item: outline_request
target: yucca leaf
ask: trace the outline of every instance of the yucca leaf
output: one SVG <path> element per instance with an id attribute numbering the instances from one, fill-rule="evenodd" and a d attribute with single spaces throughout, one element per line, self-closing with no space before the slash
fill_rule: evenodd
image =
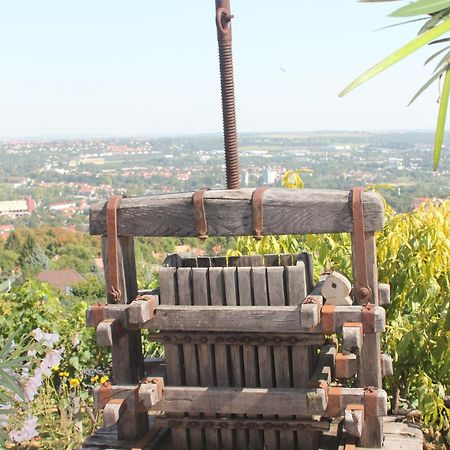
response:
<path id="1" fill-rule="evenodd" d="M 448 47 L 445 47 L 436 52 L 428 58 L 427 59 L 424 63 L 424 65 L 426 65 L 438 56 L 450 48 L 450 46 L 446 46 Z"/>
<path id="2" fill-rule="evenodd" d="M 437 72 L 443 65 L 447 65 L 450 57 L 450 52 L 447 52 L 441 60 L 439 61 L 434 70 L 434 72 Z"/>
<path id="3" fill-rule="evenodd" d="M 407 106 L 410 106 L 427 88 L 435 81 L 439 78 L 446 69 L 446 67 L 445 67 L 431 77 L 417 92 L 410 101 Z"/>
<path id="4" fill-rule="evenodd" d="M 448 8 L 444 10 L 436 13 L 432 15 L 432 16 L 421 28 L 418 33 L 418 35 L 422 34 L 430 29 L 434 27 L 449 13 L 449 12 Z"/>
<path id="5" fill-rule="evenodd" d="M 400 26 L 411 23 L 427 20 L 427 17 L 421 17 L 423 18 L 418 18 L 405 21 L 393 24 L 383 27 L 377 29 L 374 31 L 379 31 L 395 27 Z"/>
<path id="6" fill-rule="evenodd" d="M 419 0 L 414 2 L 400 8 L 391 13 L 390 16 L 395 17 L 406 17 L 434 13 L 450 7 L 450 0 Z"/>
<path id="7" fill-rule="evenodd" d="M 344 89 L 339 95 L 341 97 L 345 95 L 349 92 L 385 70 L 408 56 L 450 30 L 450 19 L 447 19 L 437 26 L 418 36 L 396 51 L 382 60 L 360 76 Z"/>
<path id="8" fill-rule="evenodd" d="M 448 106 L 449 97 L 450 89 L 450 66 L 447 66 L 446 71 L 444 83 L 441 96 L 437 123 L 436 130 L 434 147 L 433 164 L 433 170 L 436 171 L 439 163 L 443 140 L 444 136 L 446 119 Z"/>
<path id="9" fill-rule="evenodd" d="M 450 40 L 450 38 L 444 38 L 440 39 L 434 40 L 428 45 L 440 44 L 439 43 L 449 42 Z"/>

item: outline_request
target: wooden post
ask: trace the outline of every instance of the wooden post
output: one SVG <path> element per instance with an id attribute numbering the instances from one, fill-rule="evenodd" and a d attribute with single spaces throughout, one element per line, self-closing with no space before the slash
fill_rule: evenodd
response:
<path id="1" fill-rule="evenodd" d="M 114 384 L 118 385 L 125 384 L 137 384 L 144 375 L 144 370 L 141 337 L 140 330 L 123 333 L 111 348 L 112 358 L 112 377 Z M 125 304 L 130 303 L 135 299 L 138 294 L 134 249 L 134 242 L 132 237 L 119 237 L 119 273 L 121 297 L 118 302 Z M 118 431 L 119 439 L 124 439 L 128 440 L 138 438 L 145 434 L 148 430 L 148 424 L 147 413 L 139 412 L 132 408 L 126 408 L 118 423 Z M 105 270 L 107 270 L 108 264 L 108 256 L 106 250 L 106 238 L 103 238 L 102 245 L 102 253 Z M 108 276 L 106 276 L 107 296 L 108 303 L 112 303 L 113 299 L 109 292 Z"/>
<path id="2" fill-rule="evenodd" d="M 380 332 L 373 334 L 365 334 L 364 336 L 358 372 L 357 382 L 359 387 L 366 387 L 373 386 L 378 388 L 382 387 L 381 365 L 380 363 L 381 353 Z M 375 236 L 373 232 L 365 232 L 365 243 L 367 259 L 367 265 L 369 285 L 372 290 L 373 296 L 371 303 L 379 305 L 378 284 L 378 277 L 376 255 L 376 247 Z M 383 418 L 364 415 L 364 425 L 360 442 L 362 447 L 381 447 L 383 442 Z M 355 293 L 355 304 L 361 304 L 361 301 Z M 354 270 L 354 285 L 356 285 L 355 275 L 356 273 Z M 352 237 L 352 244 L 354 245 L 353 235 Z"/>

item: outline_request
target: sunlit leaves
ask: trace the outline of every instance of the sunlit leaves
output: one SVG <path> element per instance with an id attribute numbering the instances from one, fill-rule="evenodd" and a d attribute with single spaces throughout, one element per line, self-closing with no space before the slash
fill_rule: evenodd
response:
<path id="1" fill-rule="evenodd" d="M 446 19 L 443 23 L 431 29 L 414 39 L 375 65 L 356 79 L 341 92 L 339 96 L 344 96 L 352 90 L 361 85 L 382 72 L 405 58 L 450 30 L 450 19 Z"/>
<path id="2" fill-rule="evenodd" d="M 414 2 L 400 8 L 391 13 L 391 16 L 396 17 L 404 17 L 435 13 L 442 10 L 450 7 L 450 0 L 419 0 Z"/>
<path id="3" fill-rule="evenodd" d="M 440 100 L 440 105 L 437 124 L 436 131 L 433 160 L 433 169 L 436 170 L 439 162 L 442 146 L 445 128 L 445 123 L 447 115 L 448 104 L 450 89 L 450 78 L 449 74 L 450 70 L 448 65 L 447 67 L 444 83 Z"/>

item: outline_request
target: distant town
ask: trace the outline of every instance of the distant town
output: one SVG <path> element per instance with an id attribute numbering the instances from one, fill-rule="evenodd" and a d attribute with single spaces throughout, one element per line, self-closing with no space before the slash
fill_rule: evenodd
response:
<path id="1" fill-rule="evenodd" d="M 132 196 L 194 190 L 200 187 L 224 188 L 225 180 L 222 137 L 218 135 L 195 136 L 152 139 L 148 138 L 6 141 L 0 143 L 0 238 L 6 239 L 16 226 L 36 227 L 46 225 L 86 231 L 89 207 L 116 192 Z M 285 171 L 301 169 L 306 187 L 349 189 L 355 185 L 368 185 L 377 187 L 398 212 L 411 210 L 424 199 L 447 197 L 450 193 L 450 155 L 448 149 L 444 147 L 438 173 L 431 172 L 433 135 L 429 133 L 322 133 L 240 135 L 240 167 L 242 188 L 260 185 L 280 186 Z"/>

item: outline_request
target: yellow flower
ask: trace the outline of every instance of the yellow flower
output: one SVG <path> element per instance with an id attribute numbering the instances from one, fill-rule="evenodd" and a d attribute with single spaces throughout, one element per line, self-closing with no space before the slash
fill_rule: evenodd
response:
<path id="1" fill-rule="evenodd" d="M 109 377 L 105 375 L 100 378 L 100 383 L 102 384 L 106 383 L 109 379 Z"/>
<path id="2" fill-rule="evenodd" d="M 57 374 L 62 378 L 65 378 L 69 376 L 69 373 L 66 371 L 62 371 Z"/>
<path id="3" fill-rule="evenodd" d="M 59 367 L 57 366 L 53 366 L 52 369 L 52 371 L 57 372 L 59 369 Z"/>
<path id="4" fill-rule="evenodd" d="M 99 380 L 99 376 L 97 375 L 96 375 L 91 378 L 91 382 L 95 383 L 96 382 Z"/>
<path id="5" fill-rule="evenodd" d="M 69 382 L 71 387 L 75 387 L 74 388 L 79 386 L 80 384 L 80 380 L 77 378 L 71 378 Z"/>

